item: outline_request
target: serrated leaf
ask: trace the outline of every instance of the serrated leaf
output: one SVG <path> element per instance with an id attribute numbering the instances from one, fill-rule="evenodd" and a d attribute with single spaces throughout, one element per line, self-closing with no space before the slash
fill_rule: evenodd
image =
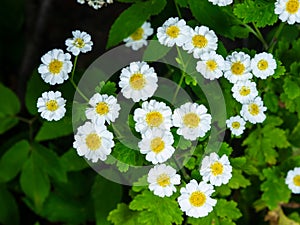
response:
<path id="1" fill-rule="evenodd" d="M 143 190 L 147 189 L 149 184 L 148 185 L 147 179 L 147 175 L 144 175 L 135 182 L 133 183 L 132 190 L 135 192 L 141 192 Z"/>
<path id="2" fill-rule="evenodd" d="M 275 94 L 271 92 L 268 92 L 264 94 L 263 99 L 264 103 L 268 110 L 269 110 L 274 113 L 278 111 L 279 106 L 278 102 L 279 102 L 278 96 Z"/>
<path id="3" fill-rule="evenodd" d="M 213 224 L 218 225 L 218 219 L 216 219 L 216 216 L 214 212 L 209 213 L 206 217 L 199 218 L 196 218 L 188 217 L 187 222 L 188 220 L 188 224 L 195 225 L 211 225 Z"/>
<path id="4" fill-rule="evenodd" d="M 276 59 L 277 68 L 276 66 L 275 72 L 272 77 L 275 79 L 279 78 L 284 75 L 285 75 L 286 70 L 284 66 L 283 66 L 281 61 L 277 60 Z"/>
<path id="5" fill-rule="evenodd" d="M 7 190 L 3 187 L 0 187 L 0 223 L 4 225 L 18 225 L 19 223 L 19 212 L 17 204 L 13 195 Z"/>
<path id="6" fill-rule="evenodd" d="M 242 187 L 243 188 L 244 188 L 250 185 L 250 181 L 247 179 L 242 175 L 242 171 L 237 169 L 233 168 L 232 174 L 232 178 L 230 180 L 228 184 L 228 188 L 229 187 L 233 189 L 238 189 Z"/>
<path id="7" fill-rule="evenodd" d="M 108 220 L 112 222 L 115 225 L 134 225 L 141 224 L 138 222 L 138 218 L 140 214 L 140 212 L 133 211 L 129 209 L 129 208 L 126 204 L 122 203 L 121 203 L 119 204 L 118 204 L 117 208 L 110 212 L 108 218 Z M 142 223 L 141 225 L 143 225 Z"/>
<path id="8" fill-rule="evenodd" d="M 106 82 L 102 81 L 96 86 L 95 91 L 97 93 L 110 95 L 114 95 L 117 93 L 115 93 L 117 89 L 116 87 L 116 83 L 114 82 L 108 81 Z"/>
<path id="9" fill-rule="evenodd" d="M 60 157 L 60 161 L 63 166 L 65 171 L 80 171 L 84 169 L 89 167 L 88 163 L 85 161 L 83 157 L 81 157 L 77 154 L 75 149 L 72 148 Z"/>
<path id="10" fill-rule="evenodd" d="M 284 80 L 283 88 L 288 97 L 289 98 L 293 100 L 294 99 L 298 97 L 299 95 L 300 97 L 300 88 L 296 81 L 290 78 L 291 77 L 286 77 Z"/>
<path id="11" fill-rule="evenodd" d="M 215 189 L 215 193 L 217 196 L 226 197 L 230 195 L 231 193 L 231 189 L 227 186 L 229 185 L 222 185 L 220 186 L 216 186 Z"/>
<path id="12" fill-rule="evenodd" d="M 217 203 L 214 210 L 217 216 L 224 218 L 227 218 L 233 220 L 239 219 L 242 215 L 240 211 L 237 207 L 237 203 L 233 201 L 228 201 L 224 199 L 219 199 L 217 202 Z"/>

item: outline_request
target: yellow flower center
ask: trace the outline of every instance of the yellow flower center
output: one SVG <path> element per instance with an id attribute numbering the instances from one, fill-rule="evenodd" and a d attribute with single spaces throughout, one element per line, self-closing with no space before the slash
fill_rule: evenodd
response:
<path id="1" fill-rule="evenodd" d="M 50 100 L 46 102 L 46 106 L 47 110 L 52 111 L 52 112 L 57 110 L 59 106 L 58 105 L 57 101 L 55 100 Z"/>
<path id="2" fill-rule="evenodd" d="M 109 107 L 107 103 L 103 102 L 99 102 L 96 107 L 96 112 L 101 115 L 106 115 L 109 111 Z"/>
<path id="3" fill-rule="evenodd" d="M 98 150 L 96 149 L 100 148 L 101 144 L 101 137 L 100 137 L 95 133 L 89 133 L 91 134 L 87 135 L 86 139 L 85 139 L 87 147 L 91 150 Z"/>
<path id="4" fill-rule="evenodd" d="M 170 177 L 166 174 L 162 174 L 158 176 L 157 180 L 157 184 L 163 187 L 165 187 L 169 185 L 170 183 Z"/>
<path id="5" fill-rule="evenodd" d="M 213 60 L 208 60 L 206 63 L 207 68 L 211 71 L 214 71 L 217 67 L 217 63 Z"/>
<path id="6" fill-rule="evenodd" d="M 166 29 L 166 33 L 169 37 L 173 38 L 177 38 L 180 32 L 180 30 L 177 26 L 173 25 L 171 26 L 170 26 Z"/>
<path id="7" fill-rule="evenodd" d="M 144 29 L 140 27 L 141 28 L 139 28 L 130 36 L 132 40 L 137 41 L 142 39 L 143 38 L 144 30 Z"/>
<path id="8" fill-rule="evenodd" d="M 59 74 L 63 66 L 63 62 L 60 61 L 56 59 L 55 59 L 51 61 L 48 67 L 49 71 L 53 74 Z"/>
<path id="9" fill-rule="evenodd" d="M 76 38 L 74 42 L 74 45 L 79 48 L 83 48 L 85 45 L 85 43 L 83 39 L 81 38 Z"/>
<path id="10" fill-rule="evenodd" d="M 266 70 L 268 67 L 268 62 L 266 60 L 262 59 L 263 60 L 260 60 L 257 64 L 258 69 L 261 70 Z"/>
<path id="11" fill-rule="evenodd" d="M 286 11 L 291 14 L 294 14 L 298 12 L 299 8 L 299 1 L 297 0 L 289 0 L 286 4 Z"/>
<path id="12" fill-rule="evenodd" d="M 156 127 L 160 126 L 163 121 L 163 115 L 161 113 L 156 111 L 152 111 L 152 112 L 147 113 L 146 117 L 146 121 L 149 126 L 152 127 Z"/>
<path id="13" fill-rule="evenodd" d="M 195 128 L 199 125 L 200 121 L 200 119 L 198 115 L 194 113 L 188 113 L 184 115 L 183 120 L 184 125 L 190 128 Z"/>
<path id="14" fill-rule="evenodd" d="M 231 67 L 231 70 L 234 75 L 242 75 L 244 73 L 245 69 L 245 68 L 244 64 L 239 61 L 234 63 L 233 63 Z"/>
<path id="15" fill-rule="evenodd" d="M 203 206 L 206 201 L 206 197 L 204 193 L 200 191 L 196 191 L 192 193 L 189 199 L 190 202 L 192 206 L 196 207 L 200 207 Z"/>
<path id="16" fill-rule="evenodd" d="M 256 104 L 253 103 L 249 105 L 248 108 L 249 113 L 254 116 L 258 115 L 260 111 L 259 106 Z"/>
<path id="17" fill-rule="evenodd" d="M 192 42 L 195 47 L 202 48 L 206 46 L 208 42 L 208 41 L 205 36 L 201 35 L 195 35 L 194 37 L 193 35 Z"/>
<path id="18" fill-rule="evenodd" d="M 293 179 L 293 181 L 296 186 L 300 186 L 300 175 L 296 175 Z"/>
<path id="19" fill-rule="evenodd" d="M 212 164 L 211 167 L 211 171 L 214 176 L 221 175 L 223 172 L 223 166 L 220 162 L 216 162 Z"/>
<path id="20" fill-rule="evenodd" d="M 163 140 L 161 139 L 163 138 L 157 137 L 153 139 L 152 138 L 150 146 L 152 151 L 157 154 L 161 152 L 165 147 L 165 144 Z"/>
<path id="21" fill-rule="evenodd" d="M 236 121 L 234 122 L 232 122 L 232 128 L 237 129 L 241 128 L 240 127 L 240 123 Z"/>
<path id="22" fill-rule="evenodd" d="M 135 90 L 142 90 L 140 89 L 144 88 L 146 81 L 143 74 L 139 73 L 137 73 L 133 74 L 130 78 L 129 83 L 131 87 Z"/>
<path id="23" fill-rule="evenodd" d="M 242 86 L 239 92 L 241 96 L 245 96 L 249 95 L 251 91 L 250 88 L 246 87 L 247 86 Z"/>

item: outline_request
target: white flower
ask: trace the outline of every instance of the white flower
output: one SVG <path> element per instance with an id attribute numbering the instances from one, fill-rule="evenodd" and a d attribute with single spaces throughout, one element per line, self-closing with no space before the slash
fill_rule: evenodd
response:
<path id="1" fill-rule="evenodd" d="M 217 48 L 217 43 L 218 39 L 216 35 L 213 30 L 209 30 L 209 28 L 205 26 L 199 26 L 201 27 L 196 26 L 195 29 L 190 28 L 189 34 L 187 40 L 183 45 L 183 49 L 188 51 L 188 53 L 193 53 L 194 58 L 200 58 L 201 55 L 206 52 L 215 51 Z"/>
<path id="2" fill-rule="evenodd" d="M 48 92 L 44 92 L 41 97 L 39 97 L 37 102 L 38 112 L 42 113 L 41 114 L 41 117 L 49 121 L 53 120 L 57 121 L 64 117 L 66 111 L 65 106 L 66 101 L 65 99 L 61 97 L 61 92 L 57 91 L 56 92 L 50 91 Z"/>
<path id="3" fill-rule="evenodd" d="M 147 46 L 147 38 L 153 34 L 153 29 L 151 28 L 151 24 L 148 22 L 144 22 L 142 26 L 139 28 L 132 34 L 128 37 L 123 40 L 126 43 L 125 46 L 130 47 L 135 51 L 143 47 L 143 46 Z"/>
<path id="4" fill-rule="evenodd" d="M 148 130 L 144 135 L 142 139 L 138 144 L 140 151 L 142 154 L 146 154 L 146 160 L 153 163 L 153 164 L 162 163 L 166 161 L 172 156 L 175 151 L 174 147 L 172 145 L 174 141 L 173 134 L 169 131 L 164 131 L 156 129 L 152 129 L 154 130 Z"/>
<path id="5" fill-rule="evenodd" d="M 103 5 L 105 5 L 105 1 L 103 0 L 87 0 L 89 6 L 90 6 L 97 10 L 98 9 L 102 8 Z"/>
<path id="6" fill-rule="evenodd" d="M 250 63 L 251 63 L 249 55 L 242 52 L 238 52 L 234 51 L 231 55 L 227 56 L 225 62 L 224 77 L 230 81 L 232 83 L 236 83 L 237 81 L 250 79 L 254 76 L 250 73 Z"/>
<path id="7" fill-rule="evenodd" d="M 90 122 L 86 122 L 83 126 L 78 127 L 77 132 L 75 136 L 75 140 L 73 143 L 73 147 L 76 148 L 77 152 L 79 156 L 83 156 L 87 159 L 92 161 L 94 163 L 99 160 L 104 161 L 108 158 L 107 157 L 111 152 L 111 150 L 114 145 L 113 134 L 107 130 L 106 126 L 102 125 L 103 126 L 98 126 Z"/>
<path id="8" fill-rule="evenodd" d="M 77 0 L 78 3 L 83 4 L 85 3 L 85 0 Z"/>
<path id="9" fill-rule="evenodd" d="M 300 1 L 298 0 L 277 0 L 275 3 L 275 14 L 279 15 L 279 19 L 284 22 L 288 21 L 286 22 L 289 24 L 294 24 L 295 22 L 300 23 Z"/>
<path id="10" fill-rule="evenodd" d="M 203 53 L 200 58 L 201 58 L 201 60 L 197 62 L 196 70 L 205 78 L 211 80 L 213 80 L 221 77 L 223 74 L 224 67 L 225 63 L 224 59 L 221 55 L 215 54 L 217 53 L 213 51 L 209 53 Z"/>
<path id="11" fill-rule="evenodd" d="M 78 56 L 80 52 L 85 53 L 89 51 L 91 51 L 93 43 L 91 40 L 91 36 L 85 32 L 84 31 L 82 32 L 78 30 L 76 30 L 72 32 L 73 36 L 73 38 L 68 38 L 65 42 L 65 43 L 67 47 L 67 51 L 72 52 L 72 53 L 74 56 Z"/>
<path id="12" fill-rule="evenodd" d="M 211 127 L 211 120 L 212 118 L 210 114 L 207 114 L 207 108 L 203 105 L 199 105 L 196 103 L 192 103 L 188 102 L 180 106 L 180 108 L 175 109 L 173 116 L 172 117 L 174 127 L 178 127 L 177 134 L 182 135 L 185 139 L 190 140 L 195 140 L 199 137 L 204 137 L 207 131 L 209 131 Z"/>
<path id="13" fill-rule="evenodd" d="M 101 95 L 99 93 L 95 93 L 89 101 L 89 105 L 90 103 L 91 107 L 87 108 L 85 112 L 87 119 L 89 119 L 94 123 L 99 126 L 104 125 L 105 121 L 109 124 L 111 123 L 109 122 L 114 122 L 118 117 L 119 116 L 120 106 L 117 102 L 117 99 L 113 96 L 109 96 L 105 94 Z"/>
<path id="14" fill-rule="evenodd" d="M 210 2 L 214 4 L 215 5 L 221 6 L 225 6 L 229 5 L 233 3 L 233 0 L 207 0 Z"/>
<path id="15" fill-rule="evenodd" d="M 178 198 L 178 202 L 182 211 L 186 213 L 187 216 L 198 218 L 207 216 L 213 209 L 217 202 L 216 200 L 211 198 L 211 194 L 215 191 L 214 190 L 212 185 L 202 181 L 198 184 L 196 180 L 192 179 L 186 186 L 186 187 L 181 188 L 180 192 L 181 194 Z"/>
<path id="16" fill-rule="evenodd" d="M 263 102 L 259 96 L 253 100 L 248 103 L 243 105 L 240 113 L 241 115 L 245 120 L 250 122 L 254 124 L 258 123 L 262 123 L 266 118 L 266 116 L 263 112 L 267 110 L 267 108 L 263 106 Z"/>
<path id="17" fill-rule="evenodd" d="M 157 75 L 152 67 L 149 67 L 148 63 L 142 62 L 133 62 L 127 67 L 122 69 L 120 77 L 119 85 L 122 93 L 125 98 L 132 98 L 134 102 L 138 102 L 138 101 L 142 100 L 144 101 L 150 97 L 152 97 L 158 86 L 157 83 L 158 80 Z"/>
<path id="18" fill-rule="evenodd" d="M 135 127 L 136 131 L 141 133 L 143 137 L 148 130 L 151 130 L 155 128 L 162 130 L 169 130 L 172 126 L 172 121 L 171 117 L 172 115 L 172 111 L 170 107 L 168 106 L 163 102 L 159 102 L 155 100 L 149 100 L 151 101 L 146 101 L 142 103 L 142 108 L 139 108 L 135 109 L 134 114 L 134 121 L 136 122 Z"/>
<path id="19" fill-rule="evenodd" d="M 244 131 L 245 129 L 245 125 L 246 123 L 242 117 L 238 116 L 233 116 L 235 117 L 230 117 L 226 122 L 227 127 L 231 130 L 232 134 L 236 135 L 237 136 L 241 135 Z"/>
<path id="20" fill-rule="evenodd" d="M 285 182 L 288 186 L 292 193 L 296 194 L 300 194 L 300 167 L 297 167 L 292 170 L 288 171 L 287 178 L 286 176 Z"/>
<path id="21" fill-rule="evenodd" d="M 227 184 L 231 178 L 232 176 L 232 168 L 229 161 L 228 157 L 226 155 L 222 155 L 221 159 L 217 154 L 213 152 L 209 156 L 205 156 L 202 161 L 200 171 L 201 176 L 202 174 L 204 182 L 209 182 L 213 185 L 217 186 L 221 186 L 223 184 Z"/>
<path id="22" fill-rule="evenodd" d="M 256 54 L 252 60 L 251 61 L 251 67 L 253 75 L 257 77 L 262 79 L 266 79 L 269 76 L 273 75 L 275 72 L 276 66 L 277 68 L 276 60 L 274 59 L 272 54 L 263 52 L 263 53 Z"/>
<path id="23" fill-rule="evenodd" d="M 248 103 L 256 97 L 258 96 L 258 92 L 256 88 L 256 83 L 249 80 L 244 80 L 246 81 L 239 81 L 233 85 L 232 89 L 231 90 L 233 93 L 233 97 L 239 102 L 243 104 L 247 104 Z"/>
<path id="24" fill-rule="evenodd" d="M 72 69 L 71 55 L 68 53 L 64 53 L 62 50 L 58 49 L 53 49 L 41 57 L 42 64 L 39 65 L 38 71 L 41 75 L 42 79 L 47 83 L 52 84 L 50 85 L 61 84 L 69 78 L 68 73 L 70 73 Z"/>
<path id="25" fill-rule="evenodd" d="M 166 164 L 160 164 L 162 165 L 157 165 L 155 166 L 151 169 L 150 170 L 148 174 L 147 180 L 149 184 L 149 189 L 154 192 L 154 194 L 161 197 L 165 197 L 165 196 L 169 197 L 174 193 L 172 192 L 176 192 L 176 189 L 174 185 L 179 185 L 180 183 L 180 175 L 176 174 L 176 170 L 170 166 L 164 165 Z"/>
<path id="26" fill-rule="evenodd" d="M 163 26 L 158 28 L 157 33 L 158 40 L 161 44 L 166 46 L 171 47 L 175 44 L 178 46 L 182 46 L 187 39 L 187 37 L 190 27 L 186 25 L 186 21 L 177 17 L 173 18 L 173 16 L 166 21 L 164 22 Z"/>

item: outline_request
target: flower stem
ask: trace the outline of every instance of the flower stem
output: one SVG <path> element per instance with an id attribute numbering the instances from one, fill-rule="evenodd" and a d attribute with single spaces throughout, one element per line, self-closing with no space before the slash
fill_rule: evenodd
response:
<path id="1" fill-rule="evenodd" d="M 71 80 L 73 80 L 74 76 L 77 63 L 78 57 L 78 55 L 77 55 L 74 60 L 73 67 L 71 75 Z"/>
<path id="2" fill-rule="evenodd" d="M 244 26 L 253 34 L 260 40 L 263 45 L 264 49 L 266 50 L 268 49 L 268 45 L 264 38 L 263 37 L 260 31 L 255 24 L 254 22 L 253 25 L 254 29 L 250 26 L 246 24 L 241 24 Z"/>
<path id="3" fill-rule="evenodd" d="M 286 23 L 280 23 L 279 28 L 278 26 L 277 30 L 274 35 L 269 45 L 269 47 L 268 51 L 272 53 L 273 49 L 276 44 L 278 40 L 278 38 L 283 29 L 283 28 L 285 24 Z"/>
<path id="4" fill-rule="evenodd" d="M 185 77 L 185 65 L 183 61 L 183 57 L 182 56 L 179 48 L 178 47 L 177 45 L 176 47 L 178 54 L 178 56 L 180 60 L 180 64 L 182 65 L 183 70 L 181 72 L 181 77 L 178 84 L 173 97 L 172 100 L 173 105 L 175 101 L 179 92 L 181 86 Z"/>

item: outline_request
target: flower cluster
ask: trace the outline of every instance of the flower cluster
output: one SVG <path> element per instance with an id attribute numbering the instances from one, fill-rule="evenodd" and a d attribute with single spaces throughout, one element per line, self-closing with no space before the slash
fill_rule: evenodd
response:
<path id="1" fill-rule="evenodd" d="M 97 10 L 108 4 L 112 4 L 113 2 L 113 0 L 77 0 L 78 3 L 82 4 L 86 3 L 90 6 Z"/>

